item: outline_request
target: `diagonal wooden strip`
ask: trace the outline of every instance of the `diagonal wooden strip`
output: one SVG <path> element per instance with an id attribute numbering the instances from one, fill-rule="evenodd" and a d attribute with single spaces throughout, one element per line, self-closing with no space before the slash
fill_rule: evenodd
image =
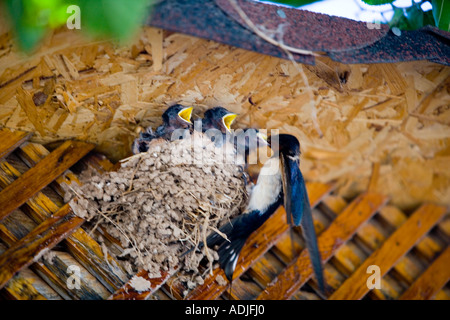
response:
<path id="1" fill-rule="evenodd" d="M 431 204 L 424 204 L 398 229 L 385 241 L 381 247 L 371 254 L 357 270 L 344 282 L 342 286 L 331 295 L 329 299 L 336 300 L 346 300 L 361 299 L 370 290 L 366 284 L 367 278 L 367 268 L 371 265 L 377 265 L 380 269 L 380 276 L 384 276 L 398 261 L 402 257 L 442 218 L 446 214 L 447 208 L 443 206 L 439 206 Z"/>
<path id="2" fill-rule="evenodd" d="M 36 143 L 28 143 L 21 146 L 17 149 L 16 154 L 27 166 L 32 167 L 36 165 L 40 161 L 51 153 L 43 145 Z M 55 179 L 56 183 L 52 183 L 51 187 L 63 198 L 65 193 L 61 186 L 62 182 L 70 185 L 70 183 L 75 182 L 81 185 L 81 183 L 76 175 L 68 169 L 61 175 Z M 79 161 L 82 162 L 85 157 Z"/>
<path id="3" fill-rule="evenodd" d="M 400 298 L 400 300 L 426 300 L 433 299 L 434 297 L 450 279 L 450 246 L 448 246 L 444 251 L 413 284 L 404 292 Z"/>
<path id="4" fill-rule="evenodd" d="M 34 286 L 35 282 L 33 278 L 29 277 L 23 276 L 24 270 L 22 272 L 18 273 L 14 276 L 9 281 L 2 290 L 8 297 L 8 299 L 21 300 L 41 300 L 46 298 L 38 292 Z M 11 246 L 19 240 L 2 224 L 0 224 L 0 239 L 9 246 Z M 35 263 L 36 267 L 40 264 L 39 262 Z M 32 265 L 30 268 L 34 267 Z"/>
<path id="5" fill-rule="evenodd" d="M 108 300 L 146 300 L 168 280 L 171 276 L 177 272 L 177 269 L 169 271 L 162 271 L 160 277 L 156 278 L 150 278 L 148 272 L 144 270 L 139 271 L 135 276 L 121 288 L 108 298 Z M 135 277 L 139 277 L 144 281 L 148 281 L 150 286 L 148 289 L 140 291 L 136 290 L 132 285 L 132 281 L 136 278 Z"/>
<path id="6" fill-rule="evenodd" d="M 59 210 L 59 208 L 53 201 L 40 191 L 28 199 L 26 202 L 20 209 L 31 217 L 35 222 L 40 223 L 47 217 Z M 5 188 L 9 185 L 13 183 L 22 174 L 16 168 L 6 161 L 2 161 L 0 164 L 0 187 Z"/>
<path id="7" fill-rule="evenodd" d="M 45 297 L 40 294 L 33 285 L 33 282 L 28 279 L 17 274 L 17 275 L 13 277 L 3 289 L 3 293 L 7 296 L 8 300 L 45 300 Z M 0 224 L 0 239 L 9 246 L 13 245 L 13 244 L 19 240 L 3 225 L 5 224 Z"/>
<path id="8" fill-rule="evenodd" d="M 16 148 L 25 141 L 29 139 L 32 134 L 27 132 L 19 131 L 12 131 L 5 128 L 0 130 L 0 159 L 2 159 L 8 155 Z"/>
<path id="9" fill-rule="evenodd" d="M 388 197 L 382 195 L 370 193 L 367 193 L 360 196 L 347 207 L 318 238 L 319 249 L 321 254 L 322 262 L 325 263 L 334 255 L 338 248 L 351 238 L 362 224 L 373 216 L 388 201 Z M 300 254 L 295 261 L 288 266 L 261 294 L 257 299 L 262 300 L 275 300 L 288 299 L 314 274 L 311 265 L 308 250 L 304 249 Z"/>
<path id="10" fill-rule="evenodd" d="M 66 141 L 59 147 L 32 168 L 26 172 L 0 192 L 0 221 L 10 214 L 15 209 L 16 209 L 26 202 L 29 198 L 45 187 L 95 147 L 91 144 L 77 141 Z"/>
<path id="11" fill-rule="evenodd" d="M 407 216 L 396 207 L 391 205 L 387 205 L 380 209 L 378 215 L 380 219 L 372 219 L 358 230 L 352 240 L 343 245 L 333 257 L 333 266 L 344 274 L 350 275 L 363 263 L 367 256 L 361 252 L 355 244 L 360 242 L 372 252 L 379 248 L 389 235 L 403 224 L 407 220 Z M 380 299 L 395 299 L 399 298 L 404 289 L 395 284 L 399 281 L 411 284 L 425 271 L 425 266 L 423 267 L 414 260 L 408 255 L 404 255 L 394 267 L 395 275 L 384 276 L 381 280 L 381 290 L 372 290 L 369 294 L 369 298 Z M 428 235 L 415 246 L 415 251 L 426 257 L 430 256 L 435 257 L 445 249 L 446 244 L 443 246 Z M 346 280 L 340 276 L 333 279 L 327 279 L 327 283 L 335 290 Z M 339 202 L 337 204 L 327 201 L 327 206 L 338 215 L 341 211 Z M 379 221 L 387 222 L 394 229 L 389 233 L 390 226 L 380 225 Z M 431 247 L 420 245 L 426 240 Z M 442 223 L 440 221 L 438 228 Z M 332 197 L 327 197 L 328 200 Z"/>
<path id="12" fill-rule="evenodd" d="M 279 237 L 290 228 L 286 221 L 286 214 L 284 208 L 280 207 L 259 229 L 250 236 L 243 248 L 239 259 L 237 265 L 234 276 L 236 278 L 242 274 L 263 254 L 272 247 Z M 203 285 L 196 287 L 187 297 L 187 299 L 199 300 L 216 299 L 228 288 L 229 284 L 222 269 L 215 269 L 212 276 L 206 278 Z M 308 182 L 306 185 L 311 206 L 314 207 L 327 195 L 333 190 L 334 185 L 330 184 L 325 184 L 313 182 Z M 219 275 L 225 280 L 226 284 L 220 284 L 216 280 Z"/>
<path id="13" fill-rule="evenodd" d="M 84 300 L 96 300 L 108 298 L 109 293 L 104 286 L 103 286 L 86 270 L 68 253 L 63 251 L 52 251 L 56 254 L 46 259 L 41 259 L 37 263 L 32 265 L 31 268 L 37 274 L 60 295 L 65 299 Z M 69 284 L 76 284 L 75 288 Z"/>
<path id="14" fill-rule="evenodd" d="M 99 281 L 111 292 L 113 292 L 120 288 L 129 278 L 128 274 L 114 257 L 106 251 L 103 251 L 102 246 L 95 241 L 87 232 L 80 228 L 69 237 L 66 240 L 67 247 L 70 253 Z"/>
<path id="15" fill-rule="evenodd" d="M 19 274 L 12 279 L 15 281 L 11 281 L 2 289 L 8 300 L 47 300 L 45 296 L 40 293 L 33 285 L 32 279 L 27 278 Z"/>
<path id="16" fill-rule="evenodd" d="M 82 273 L 80 280 L 80 290 L 70 290 L 67 286 L 67 280 L 70 275 L 66 270 L 71 265 L 81 267 L 74 260 L 70 261 L 67 260 L 67 254 L 59 251 L 53 251 L 51 260 L 47 259 L 34 259 L 33 263 L 28 268 L 41 277 L 45 282 L 50 287 L 65 299 L 97 299 L 106 298 L 108 295 L 100 284 L 91 281 L 86 273 Z M 90 242 L 86 241 L 79 245 L 76 245 L 77 249 L 91 265 L 96 266 L 98 260 L 98 265 L 103 266 L 102 274 L 94 273 L 88 268 L 87 269 L 95 276 L 106 275 L 107 279 L 116 277 L 119 272 L 116 267 L 118 263 L 110 261 L 109 257 L 99 256 L 95 256 L 97 250 L 101 252 L 100 246 L 94 240 L 90 239 Z M 18 278 L 14 276 L 3 289 L 13 296 L 23 297 L 27 296 L 25 292 L 20 293 L 15 292 L 25 286 L 20 283 L 16 283 Z M 0 239 L 10 246 L 14 245 L 18 240 L 3 224 L 0 224 Z M 72 245 L 77 243 L 76 233 L 89 237 L 82 228 L 79 228 L 65 239 L 69 252 Z M 37 223 L 42 223 L 48 216 L 39 217 L 44 212 L 40 212 L 36 216 L 38 219 Z M 97 245 L 98 249 L 91 250 L 91 244 Z M 34 297 L 34 293 L 30 291 L 30 299 Z M 18 274 L 23 274 L 26 269 L 22 269 Z M 31 280 L 30 286 L 32 287 L 36 284 Z M 127 280 L 121 280 L 119 287 Z M 99 280 L 102 284 L 107 281 Z M 87 246 L 89 250 L 84 249 Z M 76 240 L 70 240 L 71 238 Z"/>
<path id="17" fill-rule="evenodd" d="M 65 240 L 68 249 L 86 269 L 90 271 L 111 293 L 118 289 L 128 280 L 129 276 L 117 261 L 108 253 L 103 251 L 101 246 L 88 235 L 83 229 L 79 228 Z M 46 218 L 59 209 L 57 205 L 42 192 L 38 192 L 20 208 L 38 224 L 43 222 Z M 47 150 L 39 144 L 30 143 L 25 146 L 21 146 L 21 152 L 17 152 L 18 156 L 30 166 L 36 165 L 42 158 L 49 154 Z M 4 160 L 0 165 L 3 172 L 0 169 L 0 186 L 4 187 L 11 183 L 20 176 L 20 172 Z M 72 176 L 76 178 L 70 170 L 66 170 L 64 174 L 55 180 L 59 183 L 69 183 L 75 179 Z M 103 159 L 105 165 L 107 160 Z M 82 159 L 90 158 L 90 154 L 89 156 Z M 46 277 L 51 278 L 51 276 Z"/>
<path id="18" fill-rule="evenodd" d="M 109 254 L 80 227 L 64 241 L 68 249 L 86 269 L 102 284 L 111 292 L 117 291 L 129 278 L 127 274 L 115 259 Z M 106 297 L 101 286 L 87 277 L 81 277 L 80 290 L 67 290 L 66 282 L 67 276 L 65 272 L 70 261 L 61 256 L 61 252 L 55 252 L 54 258 L 50 263 L 46 260 L 38 261 L 30 266 L 30 269 L 39 274 L 46 283 L 66 299 L 88 299 Z M 38 192 L 20 208 L 37 223 L 41 223 L 60 208 L 42 192 Z M 15 152 L 29 167 L 33 166 L 50 153 L 43 146 L 33 143 L 27 143 Z M 0 163 L 0 186 L 7 186 L 21 175 L 19 171 L 5 161 Z M 55 181 L 59 183 L 71 183 L 76 177 L 67 169 L 63 175 L 59 176 Z M 3 235 L 0 229 L 0 236 L 9 241 L 7 233 Z M 15 277 L 8 282 L 8 290 Z M 13 244 L 18 239 L 7 243 Z"/>
<path id="19" fill-rule="evenodd" d="M 18 241 L 17 237 L 13 234 L 6 228 L 4 224 L 0 224 L 0 238 L 6 245 L 10 246 L 14 244 L 14 243 Z"/>
<path id="20" fill-rule="evenodd" d="M 83 223 L 84 219 L 77 217 L 72 211 L 68 205 L 64 205 L 60 210 L 37 227 L 26 236 L 14 244 L 0 256 L 0 288 L 2 288 L 17 272 L 33 263 L 36 257 L 41 253 L 51 248 L 65 238 Z"/>

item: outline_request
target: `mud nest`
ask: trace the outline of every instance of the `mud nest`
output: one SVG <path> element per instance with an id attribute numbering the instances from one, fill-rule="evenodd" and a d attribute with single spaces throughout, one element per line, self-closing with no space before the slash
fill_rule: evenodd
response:
<path id="1" fill-rule="evenodd" d="M 240 159 L 236 156 L 233 146 L 228 144 L 219 148 L 201 133 L 195 133 L 186 139 L 173 141 L 155 140 L 151 142 L 149 151 L 128 158 L 123 161 L 119 170 L 100 175 L 90 172 L 82 178 L 82 186 L 72 186 L 67 194 L 66 200 L 76 195 L 69 203 L 76 214 L 90 221 L 92 230 L 101 228 L 121 242 L 122 251 L 114 255 L 123 263 L 126 270 L 132 274 L 143 268 L 149 272 L 150 277 L 159 277 L 162 270 L 169 271 L 179 268 L 178 277 L 190 289 L 203 282 L 204 277 L 217 265 L 218 254 L 213 250 L 205 247 L 182 256 L 182 254 L 206 239 L 207 235 L 241 212 L 247 201 L 247 192 Z"/>

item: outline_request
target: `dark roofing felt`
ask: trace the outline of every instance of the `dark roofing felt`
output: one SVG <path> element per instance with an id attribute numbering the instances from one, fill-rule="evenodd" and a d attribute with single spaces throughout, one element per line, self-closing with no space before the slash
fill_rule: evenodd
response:
<path id="1" fill-rule="evenodd" d="M 331 59 L 344 63 L 369 63 L 394 62 L 426 59 L 435 62 L 446 65 L 450 65 L 450 33 L 430 26 L 414 31 L 402 31 L 400 36 L 394 35 L 387 25 L 381 24 L 377 26 L 344 18 L 332 16 L 281 6 L 245 0 L 238 0 L 239 5 L 253 23 L 270 31 L 279 30 L 277 41 L 282 39 L 283 43 L 296 48 L 318 52 L 325 52 Z M 150 25 L 168 30 L 184 33 L 208 39 L 249 50 L 283 58 L 287 58 L 286 53 L 281 49 L 269 43 L 255 34 L 248 25 L 238 14 L 228 0 L 167 0 L 160 3 L 153 9 L 153 13 L 149 21 Z M 308 64 L 314 64 L 315 60 L 313 56 L 308 55 L 292 54 L 296 61 Z"/>

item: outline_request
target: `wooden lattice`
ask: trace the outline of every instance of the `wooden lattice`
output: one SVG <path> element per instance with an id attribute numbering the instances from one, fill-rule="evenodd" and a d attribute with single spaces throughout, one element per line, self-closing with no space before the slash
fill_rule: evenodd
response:
<path id="1" fill-rule="evenodd" d="M 144 269 L 137 274 L 151 282 L 151 288 L 144 292 L 136 292 L 128 282 L 132 278 L 108 252 L 113 252 L 120 244 L 106 233 L 102 233 L 107 251 L 83 229 L 83 219 L 77 217 L 63 201 L 64 191 L 60 184 L 78 182 L 76 173 L 88 167 L 101 171 L 114 170 L 114 165 L 101 155 L 91 152 L 93 145 L 85 142 L 67 141 L 51 152 L 39 144 L 29 142 L 30 134 L 4 129 L 0 131 L 0 291 L 2 298 L 13 299 L 150 299 L 316 299 L 320 297 L 330 299 L 450 299 L 449 281 L 450 277 L 450 220 L 448 207 L 425 202 L 412 212 L 403 212 L 390 204 L 387 196 L 369 191 L 349 200 L 333 194 L 334 185 L 314 182 L 307 183 L 322 259 L 325 266 L 327 293 L 323 297 L 318 290 L 299 229 L 294 231 L 294 257 L 285 213 L 282 207 L 256 232 L 251 236 L 242 251 L 231 289 L 229 282 L 217 281 L 219 276 L 226 279 L 223 271 L 218 267 L 204 284 L 185 294 L 187 289 L 177 278 L 176 271 L 162 273 L 162 278 L 150 279 Z M 366 283 L 368 277 L 367 268 L 372 265 L 378 266 L 381 273 L 381 289 L 369 289 Z M 80 268 L 81 284 L 79 289 L 69 289 L 68 282 L 74 267 Z"/>

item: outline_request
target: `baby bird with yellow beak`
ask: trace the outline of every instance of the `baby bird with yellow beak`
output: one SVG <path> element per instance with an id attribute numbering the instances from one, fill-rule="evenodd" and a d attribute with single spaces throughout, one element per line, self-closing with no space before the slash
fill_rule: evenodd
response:
<path id="1" fill-rule="evenodd" d="M 217 147 L 221 147 L 226 140 L 234 145 L 236 153 L 241 156 L 242 156 L 245 162 L 245 167 L 247 167 L 247 161 L 250 152 L 262 146 L 267 146 L 267 137 L 256 129 L 251 128 L 232 130 L 231 126 L 238 114 L 233 113 L 222 107 L 218 106 L 207 110 L 204 113 L 203 119 L 201 121 L 195 121 L 194 128 L 199 131 L 198 125 L 201 123 L 201 131 L 207 135 L 215 144 Z"/>
<path id="2" fill-rule="evenodd" d="M 219 130 L 223 134 L 231 133 L 231 125 L 237 116 L 237 114 L 233 113 L 222 107 L 218 106 L 207 110 L 204 114 L 202 121 L 202 132 L 205 132 L 209 130 L 214 129 Z"/>
<path id="3" fill-rule="evenodd" d="M 176 105 L 169 107 L 162 115 L 163 124 L 157 128 L 154 133 L 150 126 L 145 132 L 141 132 L 138 138 L 135 139 L 132 146 L 132 152 L 135 154 L 148 151 L 148 146 L 151 141 L 155 139 L 160 138 L 167 140 L 172 140 L 176 129 L 189 130 L 194 126 L 191 121 L 191 117 L 193 108 L 184 106 L 177 103 Z M 177 135 L 176 139 L 179 139 Z"/>

